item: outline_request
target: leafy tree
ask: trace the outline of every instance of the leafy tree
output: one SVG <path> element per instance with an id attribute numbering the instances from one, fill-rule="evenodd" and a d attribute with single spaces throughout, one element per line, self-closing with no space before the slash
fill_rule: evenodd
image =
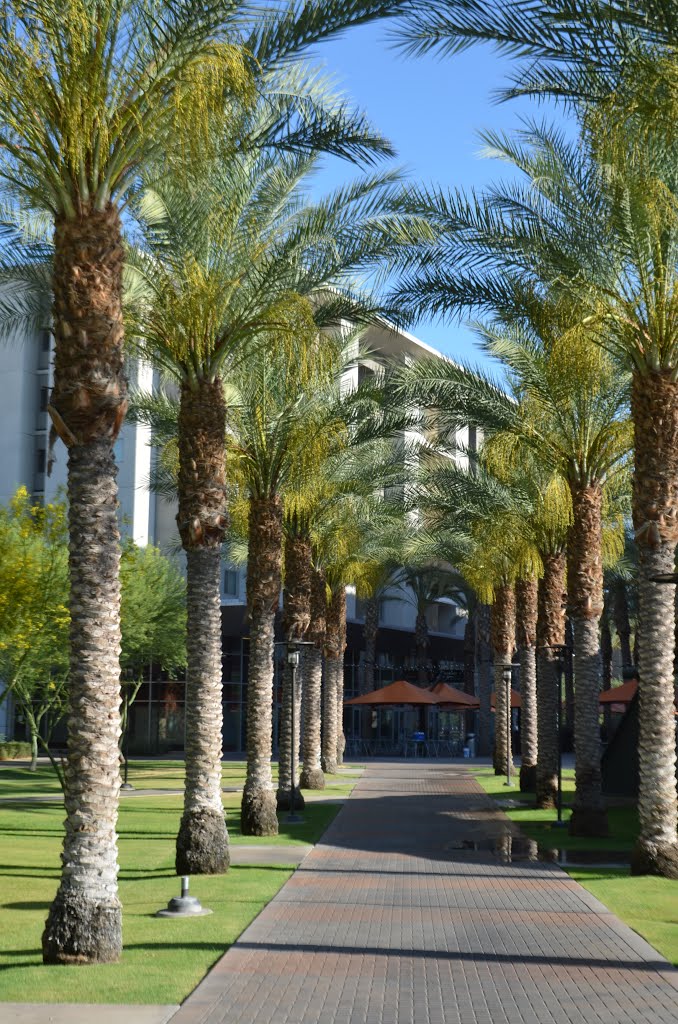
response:
<path id="1" fill-rule="evenodd" d="M 186 666 L 186 591 L 185 580 L 175 563 L 163 555 L 160 549 L 152 545 L 141 547 L 129 540 L 123 544 L 121 563 L 121 668 L 123 684 L 123 733 L 127 729 L 129 709 L 136 697 L 143 682 L 143 673 L 153 665 L 171 675 Z"/>
<path id="2" fill-rule="evenodd" d="M 66 509 L 62 502 L 51 503 L 45 507 L 32 504 L 26 488 L 20 487 L 7 506 L 0 508 L 0 539 L 3 555 L 0 565 L 0 672 L 5 683 L 4 697 L 10 694 L 29 728 L 32 752 L 31 770 L 35 770 L 40 744 L 49 754 L 48 735 L 64 714 L 68 668 L 68 634 L 70 619 L 68 608 L 68 572 L 66 538 Z M 40 728 L 47 725 L 47 736 L 43 739 Z"/>

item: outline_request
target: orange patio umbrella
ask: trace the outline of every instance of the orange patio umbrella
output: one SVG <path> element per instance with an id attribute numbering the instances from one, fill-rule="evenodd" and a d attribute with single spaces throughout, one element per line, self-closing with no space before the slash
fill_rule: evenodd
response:
<path id="1" fill-rule="evenodd" d="M 344 702 L 347 705 L 436 705 L 440 700 L 429 691 L 401 679 L 384 687 Z"/>
<path id="2" fill-rule="evenodd" d="M 511 688 L 511 708 L 520 708 L 522 705 L 521 694 L 517 691 Z M 492 710 L 496 710 L 496 700 L 495 691 L 492 691 L 491 696 L 491 706 Z"/>
<path id="3" fill-rule="evenodd" d="M 438 698 L 438 702 L 441 708 L 451 708 L 455 710 L 475 709 L 479 707 L 479 700 L 474 696 L 466 693 L 444 682 L 440 682 L 431 687 L 431 692 Z"/>

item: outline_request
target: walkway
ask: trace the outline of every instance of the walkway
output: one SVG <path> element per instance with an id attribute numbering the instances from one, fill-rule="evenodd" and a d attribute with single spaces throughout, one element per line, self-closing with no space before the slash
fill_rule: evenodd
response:
<path id="1" fill-rule="evenodd" d="M 506 858 L 514 837 L 513 829 L 462 765 L 403 762 L 371 764 L 324 838 L 289 881 L 173 1017 L 170 1024 L 678 1024 L 678 972 L 580 886 L 554 865 Z"/>

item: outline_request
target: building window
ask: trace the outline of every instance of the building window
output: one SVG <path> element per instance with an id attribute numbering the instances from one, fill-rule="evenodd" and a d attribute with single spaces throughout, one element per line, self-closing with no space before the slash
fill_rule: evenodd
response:
<path id="1" fill-rule="evenodd" d="M 46 412 L 49 400 L 49 388 L 45 386 L 40 386 L 40 412 Z"/>
<path id="2" fill-rule="evenodd" d="M 238 572 L 236 571 L 227 569 L 224 573 L 224 596 L 237 598 L 239 591 L 238 585 L 239 581 Z"/>
<path id="3" fill-rule="evenodd" d="M 38 448 L 36 451 L 36 472 L 39 474 L 44 474 L 46 467 L 46 448 Z"/>
<path id="4" fill-rule="evenodd" d="M 40 340 L 41 350 L 44 352 L 49 352 L 50 348 L 51 340 L 51 334 L 49 330 L 43 330 L 40 334 Z"/>

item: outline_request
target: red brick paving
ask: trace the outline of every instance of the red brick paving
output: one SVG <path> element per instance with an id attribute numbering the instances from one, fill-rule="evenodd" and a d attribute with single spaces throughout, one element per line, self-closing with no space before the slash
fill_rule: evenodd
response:
<path id="1" fill-rule="evenodd" d="M 678 973 L 659 954 L 556 866 L 526 859 L 510 860 L 517 846 L 515 830 L 461 765 L 408 762 L 370 765 L 321 843 L 172 1018 L 172 1024 L 678 1024 Z"/>

